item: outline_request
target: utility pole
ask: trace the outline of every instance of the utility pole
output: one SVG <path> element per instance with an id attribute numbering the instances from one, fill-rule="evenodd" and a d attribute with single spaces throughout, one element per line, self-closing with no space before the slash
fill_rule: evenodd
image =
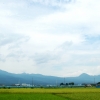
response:
<path id="1" fill-rule="evenodd" d="M 18 84 L 20 85 L 20 80 L 19 78 Z"/>
<path id="2" fill-rule="evenodd" d="M 32 88 L 33 86 L 33 76 L 32 78 Z"/>
<path id="3" fill-rule="evenodd" d="M 94 85 L 95 83 L 95 76 L 94 78 Z"/>
<path id="4" fill-rule="evenodd" d="M 65 83 L 65 76 L 64 78 L 64 85 Z"/>
<path id="5" fill-rule="evenodd" d="M 58 85 L 57 79 L 56 78 L 56 88 Z"/>

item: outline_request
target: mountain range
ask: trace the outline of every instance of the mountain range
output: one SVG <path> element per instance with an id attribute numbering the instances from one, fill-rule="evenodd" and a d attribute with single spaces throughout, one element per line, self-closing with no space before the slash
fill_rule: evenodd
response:
<path id="1" fill-rule="evenodd" d="M 85 73 L 81 74 L 80 76 L 74 77 L 67 77 L 65 78 L 63 77 L 49 76 L 38 74 L 25 74 L 27 73 L 17 74 L 11 73 L 1 70 L 0 71 L 0 84 L 9 85 L 16 84 L 20 84 L 24 83 L 38 85 L 54 85 L 58 84 L 59 85 L 61 83 L 67 83 L 74 82 L 75 84 L 90 83 L 95 83 L 100 82 L 100 75 L 92 76 Z"/>

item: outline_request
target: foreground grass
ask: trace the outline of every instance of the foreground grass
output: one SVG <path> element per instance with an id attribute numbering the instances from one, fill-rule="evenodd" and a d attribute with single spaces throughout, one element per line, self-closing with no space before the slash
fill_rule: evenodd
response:
<path id="1" fill-rule="evenodd" d="M 13 94 L 0 94 L 0 100 L 67 100 L 65 98 L 58 96 L 50 94 L 34 94 L 36 93 L 32 94 L 22 94 L 24 93 L 21 94 L 17 93 L 19 94 L 15 93 Z"/>
<path id="2" fill-rule="evenodd" d="M 70 94 L 55 94 L 61 97 L 63 97 L 67 99 L 68 100 L 100 100 L 100 93 L 74 93 Z"/>
<path id="3" fill-rule="evenodd" d="M 40 88 L 36 89 L 36 88 L 34 89 L 0 89 L 0 100 L 100 100 L 100 89 L 96 88 L 66 88 L 50 89 L 38 89 Z"/>

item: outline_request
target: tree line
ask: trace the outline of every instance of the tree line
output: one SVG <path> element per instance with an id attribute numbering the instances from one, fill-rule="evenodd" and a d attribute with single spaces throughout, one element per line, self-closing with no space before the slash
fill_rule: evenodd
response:
<path id="1" fill-rule="evenodd" d="M 62 85 L 74 85 L 74 82 L 69 82 L 71 83 L 60 83 L 60 87 Z"/>

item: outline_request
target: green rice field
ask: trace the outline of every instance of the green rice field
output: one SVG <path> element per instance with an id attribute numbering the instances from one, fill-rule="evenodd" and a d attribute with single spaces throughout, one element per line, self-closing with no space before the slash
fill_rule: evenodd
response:
<path id="1" fill-rule="evenodd" d="M 64 88 L 52 89 L 38 88 L 30 89 L 26 88 L 28 89 L 0 89 L 0 100 L 100 100 L 100 89 L 98 88 Z"/>

